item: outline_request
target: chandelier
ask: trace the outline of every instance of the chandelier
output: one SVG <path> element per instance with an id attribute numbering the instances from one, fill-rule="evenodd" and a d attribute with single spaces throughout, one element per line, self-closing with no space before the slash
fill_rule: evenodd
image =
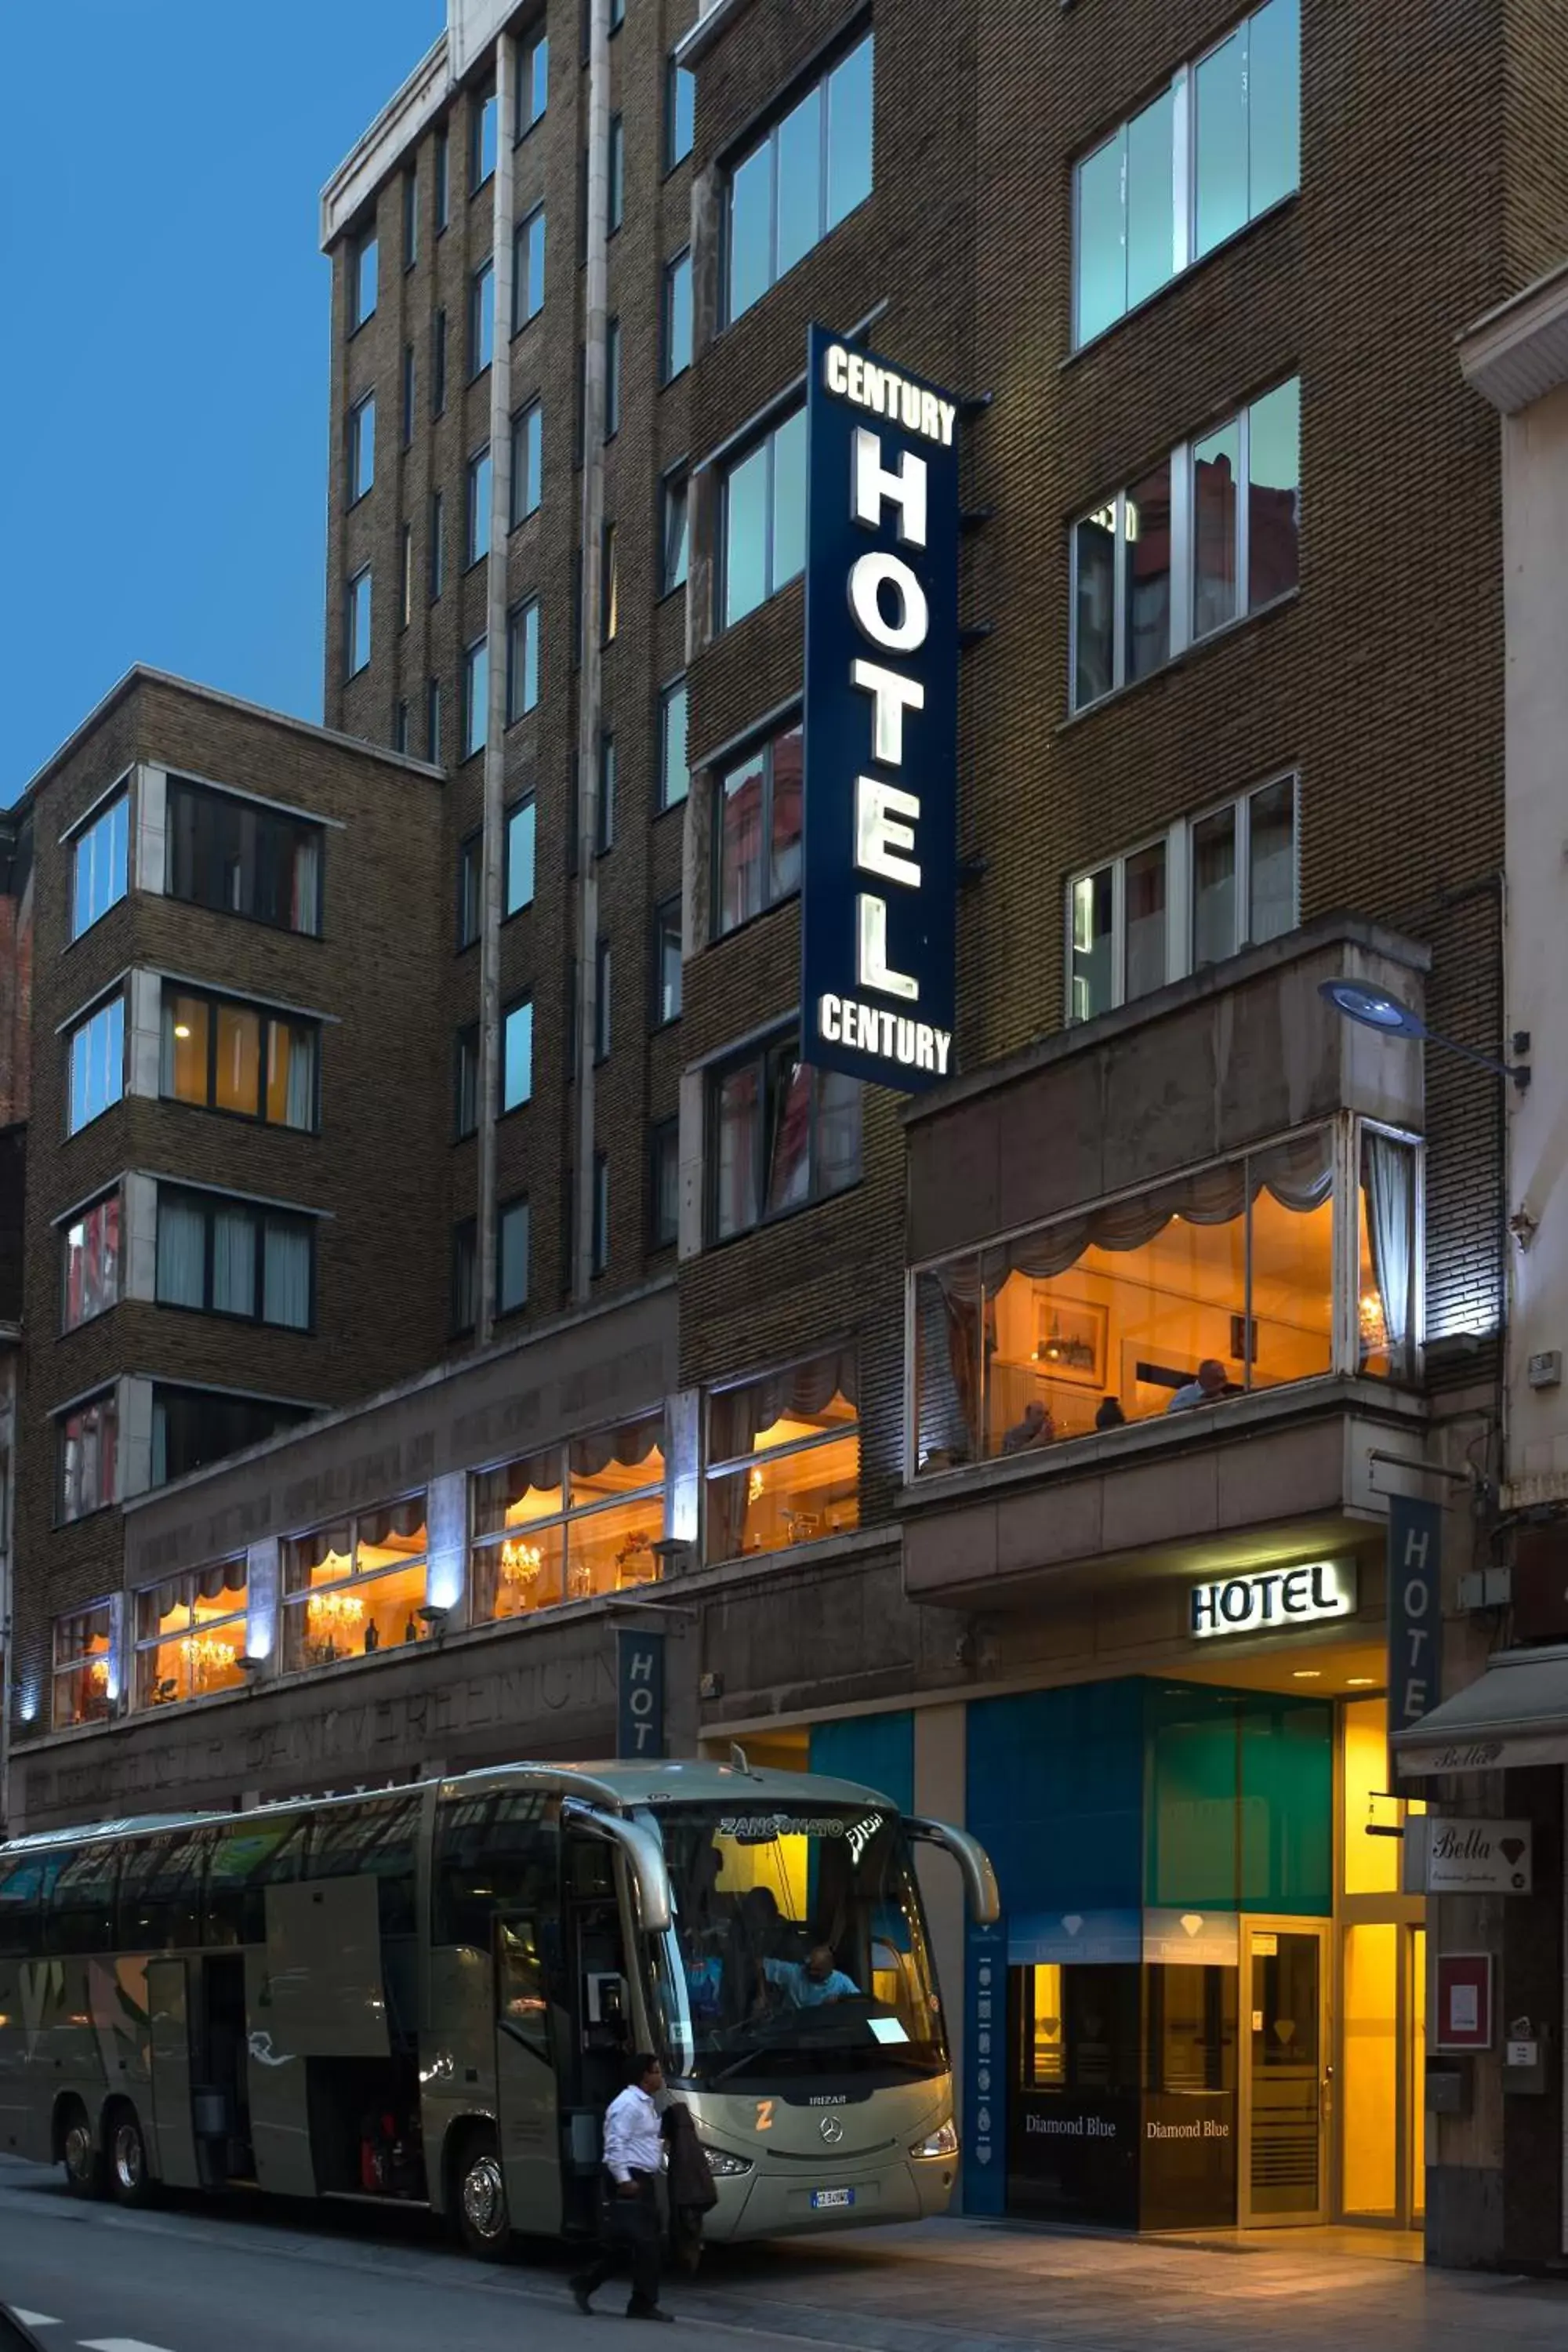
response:
<path id="1" fill-rule="evenodd" d="M 345 1592 L 330 1591 L 310 1597 L 308 1606 L 308 1618 L 313 1631 L 328 1633 L 349 1628 L 359 1623 L 363 1618 L 364 1604 L 358 1596 Z"/>
<path id="2" fill-rule="evenodd" d="M 510 1538 L 502 1543 L 500 1554 L 500 1570 L 503 1582 L 515 1591 L 529 1591 L 535 1584 L 542 1571 L 543 1556 L 541 1546 L 513 1541 Z"/>
<path id="3" fill-rule="evenodd" d="M 211 1676 L 232 1668 L 236 1654 L 232 1644 L 207 1635 L 192 1634 L 184 1637 L 180 1643 L 180 1654 L 193 1684 L 199 1686 Z"/>
<path id="4" fill-rule="evenodd" d="M 1379 1291 L 1373 1289 L 1362 1294 L 1359 1300 L 1359 1316 L 1360 1334 L 1363 1345 L 1373 1351 L 1381 1350 L 1387 1343 L 1383 1303 Z"/>

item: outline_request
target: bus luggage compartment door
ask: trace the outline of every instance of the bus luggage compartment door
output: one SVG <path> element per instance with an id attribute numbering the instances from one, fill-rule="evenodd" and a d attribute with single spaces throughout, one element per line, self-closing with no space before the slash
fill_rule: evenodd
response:
<path id="1" fill-rule="evenodd" d="M 184 1959 L 154 1958 L 147 1963 L 147 1989 L 150 2017 L 153 2126 L 159 2178 L 169 2186 L 190 2188 L 202 2186 L 194 2127 L 192 2063 L 188 1965 Z"/>
<path id="2" fill-rule="evenodd" d="M 310 2197 L 317 2192 L 306 2061 L 312 2059 L 389 2058 L 389 2046 L 381 1958 L 377 1884 L 369 1876 L 270 1885 L 266 1888 L 266 1946 L 247 1953 L 247 2013 L 251 2138 L 258 2179 L 263 2189 Z"/>

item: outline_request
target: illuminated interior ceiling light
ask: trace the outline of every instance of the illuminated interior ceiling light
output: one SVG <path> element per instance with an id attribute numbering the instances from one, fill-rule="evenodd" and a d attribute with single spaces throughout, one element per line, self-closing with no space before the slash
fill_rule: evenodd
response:
<path id="1" fill-rule="evenodd" d="M 763 1475 L 761 1467 L 754 1467 L 749 1472 L 748 1484 L 748 1501 L 753 1503 L 761 1499 L 763 1490 Z"/>
<path id="2" fill-rule="evenodd" d="M 506 1584 L 514 1588 L 529 1588 L 540 1576 L 542 1566 L 542 1551 L 540 1546 L 508 1540 L 502 1544 L 500 1560 L 502 1578 Z"/>
<path id="3" fill-rule="evenodd" d="M 1293 1679 L 1321 1679 L 1321 1669 L 1303 1669 L 1293 1670 Z"/>
<path id="4" fill-rule="evenodd" d="M 1346 1686 L 1350 1688 L 1365 1688 L 1373 1687 L 1375 1684 L 1375 1677 L 1364 1675 L 1347 1677 Z"/>
<path id="5" fill-rule="evenodd" d="M 176 1023 L 174 1027 L 174 1035 L 177 1040 L 185 1041 L 189 1039 L 192 1033 L 188 1024 L 181 1023 Z"/>

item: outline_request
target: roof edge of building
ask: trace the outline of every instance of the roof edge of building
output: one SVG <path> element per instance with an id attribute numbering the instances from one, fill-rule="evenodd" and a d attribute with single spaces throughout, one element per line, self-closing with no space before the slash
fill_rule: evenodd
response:
<path id="1" fill-rule="evenodd" d="M 674 53 L 679 64 L 689 68 L 698 64 L 718 36 L 731 27 L 749 4 L 749 0 L 700 0 L 701 11 L 697 20 L 676 44 Z"/>
<path id="2" fill-rule="evenodd" d="M 1568 383 L 1568 257 L 1479 319 L 1457 337 L 1459 363 L 1465 380 L 1503 415 L 1515 414 Z"/>
<path id="3" fill-rule="evenodd" d="M 325 184 L 321 195 L 320 242 L 321 251 L 329 251 L 347 225 L 414 142 L 446 99 L 453 79 L 449 63 L 449 34 L 444 30 Z"/>

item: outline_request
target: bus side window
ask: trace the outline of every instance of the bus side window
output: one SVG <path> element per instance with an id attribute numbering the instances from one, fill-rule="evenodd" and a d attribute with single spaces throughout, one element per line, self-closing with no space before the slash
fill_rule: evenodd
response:
<path id="1" fill-rule="evenodd" d="M 113 1948 L 115 1900 L 120 1849 L 109 1840 L 100 1840 L 67 1853 L 51 1892 L 44 1922 L 42 1949 L 51 1956 L 69 1956 L 107 1951 Z"/>
<path id="2" fill-rule="evenodd" d="M 116 1943 L 124 1951 L 154 1951 L 196 1945 L 200 1937 L 203 1882 L 213 1833 L 182 1830 L 137 1840 L 128 1847 L 119 1885 Z"/>
<path id="3" fill-rule="evenodd" d="M 307 1875 L 315 1879 L 366 1873 L 377 1878 L 381 1932 L 385 1936 L 410 1936 L 416 1932 L 416 1855 L 421 1799 L 414 1797 L 337 1808 L 318 1817 Z"/>
<path id="4" fill-rule="evenodd" d="M 492 1921 L 497 1912 L 517 1906 L 549 1914 L 556 1908 L 557 1832 L 543 1817 L 543 1800 L 532 1792 L 476 1799 L 443 1800 L 437 1809 L 433 1888 L 433 1941 L 441 1946 L 465 1946 L 488 1953 L 492 1944 Z"/>
<path id="5" fill-rule="evenodd" d="M 264 1886 L 267 1883 L 292 1883 L 301 1875 L 308 1827 L 306 1817 L 252 1814 L 240 1817 L 218 1831 L 207 1875 L 202 1940 L 208 1945 L 259 1944 L 265 1940 Z"/>
<path id="6" fill-rule="evenodd" d="M 38 1956 L 43 1948 L 44 1911 L 47 1895 L 63 1863 L 70 1857 L 72 1848 L 29 1852 L 14 1858 L 8 1865 L 0 1860 L 0 1957 L 26 1958 Z"/>
<path id="7" fill-rule="evenodd" d="M 542 2055 L 548 2055 L 548 1971 L 536 1921 L 510 1917 L 498 1922 L 497 2010 L 499 2021 L 514 2036 Z"/>

